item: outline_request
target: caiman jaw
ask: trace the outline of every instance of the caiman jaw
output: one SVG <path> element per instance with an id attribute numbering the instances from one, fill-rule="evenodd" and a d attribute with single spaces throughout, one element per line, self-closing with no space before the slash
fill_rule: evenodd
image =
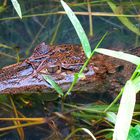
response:
<path id="1" fill-rule="evenodd" d="M 6 80 L 2 81 L 0 81 L 0 85 L 1 89 L 0 88 L 0 93 L 14 94 L 21 93 L 41 93 L 45 92 L 46 93 L 54 91 L 51 86 L 50 84 L 49 84 L 43 79 L 42 74 L 50 75 L 55 82 L 62 86 L 65 91 L 66 91 L 72 82 L 74 78 L 74 74 L 75 72 L 67 70 L 60 71 L 60 69 L 55 68 L 57 67 L 52 68 L 56 70 L 55 73 L 51 73 L 47 72 L 44 73 L 44 70 L 37 73 L 38 74 L 34 76 L 32 72 L 33 72 L 33 70 L 32 66 L 27 66 L 26 69 L 20 70 L 19 72 L 18 70 L 20 66 L 20 63 L 16 68 L 15 66 L 15 71 L 18 71 L 17 73 L 13 74 L 13 76 L 12 76 Z M 85 77 L 84 79 L 82 78 L 78 80 L 85 81 L 88 79 L 85 79 L 94 75 L 94 71 L 92 68 L 88 68 L 90 69 L 85 73 Z M 5 69 L 5 74 L 6 76 L 6 72 L 12 70 L 10 69 Z M 55 70 L 51 70 L 51 72 L 53 71 Z M 48 69 L 47 70 L 48 72 Z"/>

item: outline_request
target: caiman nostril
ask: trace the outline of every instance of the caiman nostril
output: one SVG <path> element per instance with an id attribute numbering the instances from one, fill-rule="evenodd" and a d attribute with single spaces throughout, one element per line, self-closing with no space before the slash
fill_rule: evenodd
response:
<path id="1" fill-rule="evenodd" d="M 124 70 L 124 66 L 123 65 L 119 65 L 121 66 L 116 67 L 116 72 L 120 72 Z"/>

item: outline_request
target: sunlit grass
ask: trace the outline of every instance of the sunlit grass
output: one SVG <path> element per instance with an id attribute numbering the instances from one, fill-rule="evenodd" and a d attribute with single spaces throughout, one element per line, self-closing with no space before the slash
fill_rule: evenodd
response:
<path id="1" fill-rule="evenodd" d="M 123 96 L 121 100 L 120 106 L 116 121 L 115 126 L 115 128 L 113 136 L 113 140 L 122 139 L 124 140 L 127 139 L 128 134 L 132 118 L 135 104 L 136 100 L 136 94 L 140 89 L 137 89 L 136 82 L 134 85 L 134 82 L 130 80 L 130 81 L 127 82 L 125 88 L 124 86 Z M 103 52 L 104 54 L 108 54 L 110 53 L 111 56 L 115 56 L 120 59 L 124 59 L 138 65 L 140 64 L 140 58 L 139 58 L 135 56 L 130 55 L 126 55 L 126 56 L 122 53 L 119 54 L 119 53 L 114 52 L 114 54 L 111 52 Z M 119 18 L 123 24 L 125 24 L 129 29 L 138 34 L 139 34 L 139 30 L 130 23 L 127 18 Z M 80 23 L 76 23 L 76 24 L 77 26 L 74 25 L 75 22 L 74 22 L 73 18 L 70 18 L 70 19 L 73 24 L 76 29 L 77 33 L 78 31 L 78 24 Z M 115 4 L 109 2 L 109 4 L 114 11 Z M 69 14 L 69 12 L 67 12 L 67 8 L 65 8 L 66 12 L 68 15 L 70 17 L 72 11 L 71 10 Z M 84 40 L 81 35 L 79 38 L 84 42 Z M 64 5 L 62 0 L 61 1 L 61 4 L 62 2 L 63 6 L 67 6 L 65 5 Z M 140 82 L 140 81 L 137 81 L 138 85 Z M 123 128 L 121 131 L 120 127 Z M 132 26 L 133 28 L 130 27 Z M 69 11 L 69 7 L 68 10 Z M 86 51 L 85 52 L 86 54 Z"/>

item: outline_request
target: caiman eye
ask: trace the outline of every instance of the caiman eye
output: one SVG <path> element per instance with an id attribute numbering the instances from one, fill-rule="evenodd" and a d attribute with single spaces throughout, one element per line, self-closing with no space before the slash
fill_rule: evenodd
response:
<path id="1" fill-rule="evenodd" d="M 89 68 L 87 67 L 85 67 L 83 72 L 85 72 L 85 73 L 89 71 Z"/>
<path id="2" fill-rule="evenodd" d="M 51 73 L 56 73 L 60 70 L 60 66 L 54 65 L 50 66 L 47 68 L 47 70 L 50 74 Z"/>

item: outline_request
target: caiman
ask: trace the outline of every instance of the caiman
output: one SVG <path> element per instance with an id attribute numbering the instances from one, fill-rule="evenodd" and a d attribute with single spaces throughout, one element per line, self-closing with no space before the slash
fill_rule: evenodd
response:
<path id="1" fill-rule="evenodd" d="M 50 75 L 55 82 L 60 85 L 64 92 L 67 91 L 74 78 L 74 73 L 78 72 L 86 60 L 87 59 L 80 45 L 72 45 L 68 44 L 60 45 L 47 45 L 43 42 L 35 48 L 32 55 L 23 62 L 18 63 L 5 67 L 0 70 L 0 94 L 7 94 L 30 93 L 50 93 L 55 92 L 51 85 L 44 80 L 42 74 Z M 88 65 L 85 69 L 83 73 L 84 73 L 84 77 L 79 78 L 78 82 L 73 88 L 72 92 L 77 93 L 89 93 L 108 94 L 114 97 L 119 92 L 121 88 L 130 77 L 133 72 L 136 66 L 131 63 L 101 54 L 95 54 L 90 61 Z M 132 50 L 127 52 L 135 55 L 140 56 L 140 48 L 130 49 Z"/>

